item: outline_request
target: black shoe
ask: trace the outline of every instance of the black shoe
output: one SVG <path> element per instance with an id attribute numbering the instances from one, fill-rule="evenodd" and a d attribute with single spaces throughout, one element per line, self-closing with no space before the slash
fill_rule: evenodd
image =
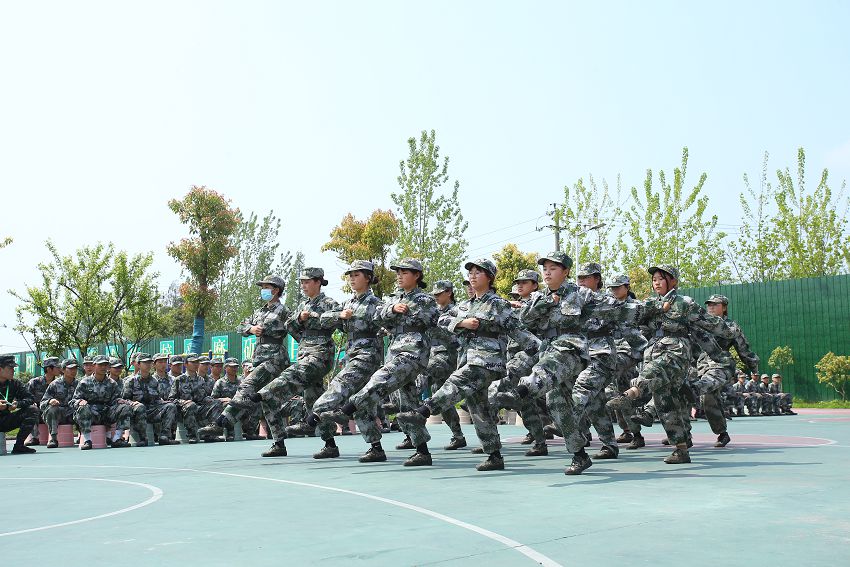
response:
<path id="1" fill-rule="evenodd" d="M 630 432 L 623 432 L 621 435 L 616 438 L 616 442 L 621 444 L 630 443 L 633 439 L 633 434 Z"/>
<path id="2" fill-rule="evenodd" d="M 482 447 L 474 447 L 476 448 L 472 448 L 470 452 L 473 454 L 484 454 L 484 451 Z"/>
<path id="3" fill-rule="evenodd" d="M 646 427 L 650 427 L 654 424 L 654 419 L 652 415 L 647 412 L 643 411 L 639 411 L 629 417 L 634 422 Z"/>
<path id="4" fill-rule="evenodd" d="M 48 449 L 58 448 L 58 443 L 57 439 L 53 438 L 51 438 L 48 442 L 46 446 Z"/>
<path id="5" fill-rule="evenodd" d="M 340 456 L 338 447 L 332 447 L 326 446 L 312 456 L 315 459 L 319 459 L 336 458 Z"/>
<path id="6" fill-rule="evenodd" d="M 593 459 L 618 459 L 618 454 L 610 447 L 606 446 L 602 446 L 599 452 L 592 456 Z"/>
<path id="7" fill-rule="evenodd" d="M 534 443 L 534 438 L 529 432 L 520 443 L 524 445 L 529 445 Z"/>
<path id="8" fill-rule="evenodd" d="M 678 448 L 673 451 L 673 453 L 664 459 L 664 462 L 668 464 L 685 464 L 691 462 L 687 449 L 678 449 Z"/>
<path id="9" fill-rule="evenodd" d="M 198 433 L 202 438 L 223 436 L 225 433 L 224 428 L 216 424 L 212 424 L 207 426 L 203 427 L 198 430 Z"/>
<path id="10" fill-rule="evenodd" d="M 189 444 L 197 444 L 198 442 L 197 438 L 195 437 L 189 437 L 191 438 L 187 441 L 188 443 Z"/>
<path id="11" fill-rule="evenodd" d="M 786 415 L 798 415 L 798 414 L 790 409 L 786 410 Z"/>
<path id="12" fill-rule="evenodd" d="M 714 445 L 715 448 L 725 447 L 731 440 L 728 432 L 723 432 L 718 436 L 718 440 Z"/>
<path id="13" fill-rule="evenodd" d="M 475 468 L 480 471 L 504 470 L 504 459 L 500 455 L 496 454 L 490 454 L 486 460 L 478 464 Z"/>
<path id="14" fill-rule="evenodd" d="M 148 441 L 145 439 L 141 439 L 137 442 L 136 442 L 134 446 L 137 447 L 147 447 L 148 445 Z"/>
<path id="15" fill-rule="evenodd" d="M 386 453 L 382 450 L 375 449 L 374 447 L 370 447 L 370 449 L 359 458 L 359 462 L 363 463 L 376 462 L 384 462 L 387 460 Z"/>
<path id="16" fill-rule="evenodd" d="M 548 454 L 548 446 L 544 443 L 539 444 L 534 444 L 525 454 L 526 457 L 547 456 Z"/>
<path id="17" fill-rule="evenodd" d="M 547 439 L 553 439 L 554 436 L 563 437 L 562 433 L 558 429 L 555 425 L 551 424 L 544 426 L 544 433 Z"/>
<path id="18" fill-rule="evenodd" d="M 282 457 L 287 456 L 287 450 L 283 442 L 274 442 L 268 451 L 262 453 L 262 457 Z"/>
<path id="19" fill-rule="evenodd" d="M 33 438 L 25 442 L 25 446 L 39 446 L 41 441 L 37 438 Z"/>
<path id="20" fill-rule="evenodd" d="M 589 456 L 585 454 L 583 455 L 575 454 L 569 467 L 565 469 L 564 473 L 567 475 L 578 475 L 592 466 L 592 462 Z"/>
<path id="21" fill-rule="evenodd" d="M 112 442 L 111 438 L 107 437 L 105 441 L 107 447 L 110 448 L 112 447 Z"/>
<path id="22" fill-rule="evenodd" d="M 432 466 L 432 456 L 428 453 L 422 453 L 417 451 L 402 464 L 405 466 Z"/>
<path id="23" fill-rule="evenodd" d="M 413 449 L 415 448 L 410 438 L 406 437 L 404 441 L 396 446 L 395 448 L 399 450 Z"/>
<path id="24" fill-rule="evenodd" d="M 123 448 L 130 447 L 130 445 L 127 441 L 122 438 L 120 438 L 112 442 L 111 447 L 114 448 Z"/>
<path id="25" fill-rule="evenodd" d="M 251 441 L 258 440 L 262 440 L 266 438 L 257 434 L 243 434 L 243 439 Z M 233 437 L 231 434 L 229 437 L 231 440 Z"/>
<path id="26" fill-rule="evenodd" d="M 13 454 L 31 454 L 36 452 L 36 450 L 30 447 L 24 445 L 20 445 L 16 444 L 13 447 L 10 453 Z"/>
<path id="27" fill-rule="evenodd" d="M 670 444 L 670 443 L 669 439 L 665 437 L 661 442 L 662 445 L 669 446 Z"/>
<path id="28" fill-rule="evenodd" d="M 467 447 L 467 443 L 464 437 L 457 438 L 453 437 L 448 445 L 444 447 L 444 450 L 456 450 Z"/>
<path id="29" fill-rule="evenodd" d="M 172 440 L 166 436 L 161 436 L 158 440 L 158 444 L 161 446 L 172 445 L 176 445 L 180 444 L 180 441 L 174 440 Z"/>
<path id="30" fill-rule="evenodd" d="M 627 447 L 628 450 L 633 450 L 645 447 L 645 440 L 643 436 L 635 434 L 631 443 Z"/>
<path id="31" fill-rule="evenodd" d="M 92 448 L 92 441 L 90 440 L 85 440 L 81 446 L 80 447 L 81 450 L 91 450 Z"/>

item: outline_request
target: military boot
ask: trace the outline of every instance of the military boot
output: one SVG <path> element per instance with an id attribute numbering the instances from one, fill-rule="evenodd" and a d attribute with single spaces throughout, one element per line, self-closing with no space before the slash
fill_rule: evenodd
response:
<path id="1" fill-rule="evenodd" d="M 548 454 L 548 446 L 544 443 L 535 443 L 525 454 L 526 457 L 547 456 Z"/>
<path id="2" fill-rule="evenodd" d="M 47 444 L 47 448 L 58 448 L 58 441 L 56 437 L 51 437 L 48 442 Z"/>
<path id="3" fill-rule="evenodd" d="M 382 450 L 374 447 L 370 447 L 368 451 L 359 458 L 359 462 L 363 463 L 376 462 L 384 462 L 387 460 L 386 453 Z"/>
<path id="4" fill-rule="evenodd" d="M 599 452 L 592 456 L 593 459 L 617 459 L 618 455 L 616 451 L 610 447 L 606 446 L 602 446 Z"/>
<path id="5" fill-rule="evenodd" d="M 718 437 L 717 442 L 713 446 L 717 448 L 724 447 L 732 440 L 729 435 L 728 432 L 722 432 Z"/>
<path id="6" fill-rule="evenodd" d="M 444 450 L 457 450 L 461 448 L 466 448 L 467 444 L 465 437 L 453 437 L 450 441 L 450 443 L 444 447 Z"/>
<path id="7" fill-rule="evenodd" d="M 635 434 L 633 439 L 631 443 L 627 447 L 628 450 L 633 450 L 645 447 L 645 440 L 643 436 L 639 434 Z"/>
<path id="8" fill-rule="evenodd" d="M 504 470 L 504 459 L 498 451 L 494 453 L 490 454 L 486 460 L 478 464 L 475 468 L 479 471 Z"/>
<path id="9" fill-rule="evenodd" d="M 312 456 L 315 459 L 319 459 L 336 458 L 340 456 L 339 448 L 335 446 L 326 446 Z"/>
<path id="10" fill-rule="evenodd" d="M 287 450 L 283 441 L 275 441 L 270 448 L 270 449 L 260 455 L 266 457 L 282 457 L 287 456 Z"/>
<path id="11" fill-rule="evenodd" d="M 417 451 L 402 464 L 405 466 L 432 466 L 432 458 L 430 453 L 424 453 Z"/>
<path id="12" fill-rule="evenodd" d="M 224 428 L 214 423 L 201 428 L 198 430 L 198 434 L 203 438 L 210 437 L 217 437 L 221 436 L 225 434 Z"/>
<path id="13" fill-rule="evenodd" d="M 547 439 L 553 439 L 554 436 L 563 437 L 563 436 L 559 429 L 553 424 L 548 425 L 544 426 L 544 433 Z"/>
<path id="14" fill-rule="evenodd" d="M 692 463 L 687 449 L 680 449 L 678 448 L 673 451 L 673 453 L 664 459 L 664 462 L 668 464 L 681 464 Z"/>
<path id="15" fill-rule="evenodd" d="M 578 475 L 592 466 L 592 462 L 590 458 L 586 453 L 583 454 L 575 453 L 570 466 L 565 469 L 564 473 L 567 475 Z"/>
<path id="16" fill-rule="evenodd" d="M 414 447 L 410 438 L 409 437 L 405 437 L 404 441 L 396 446 L 395 448 L 399 450 L 413 449 Z"/>
<path id="17" fill-rule="evenodd" d="M 483 448 L 479 446 L 479 447 L 472 448 L 470 452 L 473 454 L 484 454 L 484 452 Z"/>
<path id="18" fill-rule="evenodd" d="M 529 433 L 527 433 L 521 442 L 521 444 L 525 445 L 529 445 L 534 443 L 534 439 L 532 435 Z"/>
<path id="19" fill-rule="evenodd" d="M 626 396 L 622 395 L 617 395 L 611 399 L 606 402 L 606 408 L 610 410 L 618 410 L 624 413 L 630 411 L 633 407 L 632 400 Z"/>
<path id="20" fill-rule="evenodd" d="M 624 431 L 623 433 L 616 438 L 616 442 L 619 443 L 625 444 L 626 443 L 630 443 L 633 439 L 633 434 L 629 431 Z"/>

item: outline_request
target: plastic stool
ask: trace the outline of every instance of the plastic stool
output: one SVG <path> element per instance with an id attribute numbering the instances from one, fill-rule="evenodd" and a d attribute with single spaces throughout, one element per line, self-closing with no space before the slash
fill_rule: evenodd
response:
<path id="1" fill-rule="evenodd" d="M 190 436 L 187 429 L 182 421 L 177 423 L 177 427 L 176 434 L 175 438 L 182 443 L 186 443 L 190 440 Z"/>
<path id="2" fill-rule="evenodd" d="M 234 436 L 234 441 L 244 441 L 242 426 L 241 421 L 236 421 L 233 426 Z M 226 433 L 224 438 L 227 439 Z"/>
<path id="3" fill-rule="evenodd" d="M 6 455 L 7 453 L 5 434 L 5 432 L 1 433 L 3 436 L 2 440 L 0 440 L 0 456 Z"/>
<path id="4" fill-rule="evenodd" d="M 73 426 L 69 424 L 65 425 L 59 425 L 57 431 L 57 442 L 59 448 L 65 448 L 74 446 L 74 441 Z"/>
<path id="5" fill-rule="evenodd" d="M 41 444 L 45 444 L 50 440 L 49 431 L 47 425 L 40 423 L 38 426 L 39 439 Z"/>
<path id="6" fill-rule="evenodd" d="M 102 449 L 106 448 L 106 426 L 102 425 L 92 425 L 90 435 L 93 449 Z M 80 435 L 80 448 L 84 444 L 84 439 L 82 435 Z"/>
<path id="7" fill-rule="evenodd" d="M 261 421 L 259 427 L 259 435 L 264 437 L 267 439 L 271 439 L 272 437 L 270 432 L 265 421 Z"/>
<path id="8" fill-rule="evenodd" d="M 353 434 L 357 434 L 358 432 L 356 424 L 356 421 L 352 419 L 353 420 L 349 420 L 348 425 L 349 431 Z"/>

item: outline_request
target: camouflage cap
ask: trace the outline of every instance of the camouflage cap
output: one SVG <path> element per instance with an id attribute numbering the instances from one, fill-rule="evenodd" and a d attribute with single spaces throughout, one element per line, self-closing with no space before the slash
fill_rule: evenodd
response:
<path id="1" fill-rule="evenodd" d="M 265 284 L 274 286 L 282 291 L 285 287 L 285 283 L 283 279 L 279 276 L 273 275 L 267 275 L 263 280 L 257 281 L 255 285 L 261 286 Z"/>
<path id="2" fill-rule="evenodd" d="M 511 290 L 508 295 L 513 299 L 517 299 L 521 296 L 520 295 L 518 291 L 518 285 L 514 283 Z M 529 281 L 527 280 L 521 280 L 524 281 Z"/>
<path id="3" fill-rule="evenodd" d="M 761 379 L 768 379 L 770 378 L 768 374 L 761 374 Z"/>
<path id="4" fill-rule="evenodd" d="M 479 268 L 490 274 L 494 279 L 497 273 L 497 268 L 494 262 L 488 259 L 484 258 L 480 258 L 475 260 L 467 261 L 464 267 L 467 271 L 471 269 L 474 266 Z"/>
<path id="5" fill-rule="evenodd" d="M 374 273 L 374 263 L 370 261 L 364 260 L 354 260 L 343 274 L 348 274 L 355 271 L 364 271 Z"/>
<path id="6" fill-rule="evenodd" d="M 224 360 L 224 365 L 227 366 L 239 366 L 239 362 L 237 358 L 233 357 L 229 357 Z"/>
<path id="7" fill-rule="evenodd" d="M 424 273 L 424 269 L 422 264 L 419 260 L 412 258 L 406 258 L 394 263 L 389 268 L 394 271 L 403 270 L 401 269 L 418 271 Z"/>
<path id="8" fill-rule="evenodd" d="M 573 260 L 565 252 L 559 251 L 553 251 L 547 255 L 538 258 L 537 263 L 539 265 L 543 265 L 546 260 L 561 264 L 566 268 L 571 268 L 573 265 Z"/>
<path id="9" fill-rule="evenodd" d="M 248 366 L 253 366 L 253 364 L 250 360 L 246 360 L 242 362 L 242 365 L 243 367 Z"/>
<path id="10" fill-rule="evenodd" d="M 647 269 L 648 273 L 652 275 L 659 270 L 668 274 L 675 279 L 679 281 L 679 270 L 675 266 L 662 264 L 658 266 L 652 266 Z"/>
<path id="11" fill-rule="evenodd" d="M 199 362 L 199 358 L 200 358 L 198 354 L 193 352 L 189 352 L 191 353 L 185 353 L 183 358 L 185 359 L 180 362 L 186 361 L 184 362 Z"/>
<path id="12" fill-rule="evenodd" d="M 198 357 L 198 363 L 201 364 L 208 364 L 210 361 L 209 357 L 205 355 L 202 355 Z"/>
<path id="13" fill-rule="evenodd" d="M 321 285 L 324 286 L 328 285 L 328 281 L 324 277 L 325 274 L 323 268 L 313 267 L 305 267 L 299 274 L 299 280 L 321 279 Z"/>
<path id="14" fill-rule="evenodd" d="M 155 359 L 150 354 L 144 353 L 138 353 L 136 357 L 136 362 L 139 363 L 147 362 L 151 362 Z"/>
<path id="15" fill-rule="evenodd" d="M 169 360 L 169 355 L 165 353 L 157 353 L 152 358 L 153 362 L 157 362 L 159 360 Z"/>
<path id="16" fill-rule="evenodd" d="M 630 279 L 628 275 L 622 274 L 618 274 L 613 277 L 606 287 L 610 288 L 617 287 L 624 285 L 630 285 Z"/>
<path id="17" fill-rule="evenodd" d="M 726 306 L 728 305 L 728 299 L 726 296 L 718 294 L 712 294 L 705 302 L 705 304 L 713 303 L 720 304 Z"/>
<path id="18" fill-rule="evenodd" d="M 92 362 L 97 365 L 98 364 L 109 364 L 110 360 L 107 356 L 103 355 L 98 355 L 96 356 L 95 356 Z"/>
<path id="19" fill-rule="evenodd" d="M 41 366 L 45 369 L 49 367 L 60 367 L 60 359 L 57 357 L 47 357 L 42 361 Z"/>
<path id="20" fill-rule="evenodd" d="M 515 283 L 522 281 L 532 281 L 539 284 L 540 275 L 538 271 L 534 270 L 527 269 L 525 270 L 520 270 L 512 282 Z"/>
<path id="21" fill-rule="evenodd" d="M 781 381 L 781 375 L 777 373 L 774 374 L 770 377 L 773 378 L 779 378 Z"/>
<path id="22" fill-rule="evenodd" d="M 183 364 L 184 362 L 184 357 L 180 355 L 170 355 L 169 360 L 170 364 Z"/>
<path id="23" fill-rule="evenodd" d="M 18 365 L 13 355 L 0 355 L 0 367 L 14 367 Z"/>
<path id="24" fill-rule="evenodd" d="M 595 262 L 588 262 L 580 265 L 578 269 L 577 277 L 584 277 L 592 275 L 602 275 L 602 269 L 601 265 Z"/>
<path id="25" fill-rule="evenodd" d="M 73 358 L 68 358 L 63 360 L 60 364 L 60 368 L 64 370 L 64 369 L 71 368 L 75 368 L 79 365 L 78 364 L 77 360 Z"/>
<path id="26" fill-rule="evenodd" d="M 94 358 L 92 356 L 88 355 L 87 355 L 83 357 L 83 364 L 89 363 L 93 363 Z"/>
<path id="27" fill-rule="evenodd" d="M 212 358 L 210 362 L 212 366 L 213 365 L 223 365 L 225 360 L 221 357 L 217 356 Z"/>
<path id="28" fill-rule="evenodd" d="M 453 291 L 453 283 L 449 280 L 437 280 L 434 284 L 433 288 L 430 293 L 433 295 L 436 295 L 448 291 L 450 292 Z"/>
<path id="29" fill-rule="evenodd" d="M 109 362 L 110 366 L 116 368 L 120 368 L 125 366 L 123 362 L 120 358 L 116 357 L 109 357 Z"/>

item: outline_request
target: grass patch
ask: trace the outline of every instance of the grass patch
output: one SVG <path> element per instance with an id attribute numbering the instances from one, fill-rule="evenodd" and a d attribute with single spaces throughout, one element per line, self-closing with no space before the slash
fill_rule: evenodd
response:
<path id="1" fill-rule="evenodd" d="M 806 408 L 829 409 L 850 409 L 850 401 L 833 400 L 816 402 L 800 401 L 794 400 L 793 405 L 794 408 Z"/>

